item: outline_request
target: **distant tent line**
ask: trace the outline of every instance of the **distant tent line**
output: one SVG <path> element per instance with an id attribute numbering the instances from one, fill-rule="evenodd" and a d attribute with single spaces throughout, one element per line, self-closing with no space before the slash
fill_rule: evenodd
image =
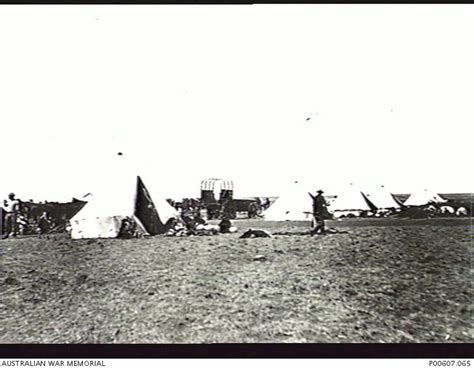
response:
<path id="1" fill-rule="evenodd" d="M 55 218 L 59 218 L 70 221 L 71 237 L 75 239 L 84 238 L 113 238 L 119 236 L 125 220 L 135 223 L 137 232 L 143 235 L 155 235 L 165 233 L 171 219 L 179 218 L 179 212 L 166 200 L 155 186 L 147 188 L 143 179 L 139 175 L 126 176 L 122 174 L 120 178 L 108 179 L 109 186 L 104 187 L 102 191 L 89 193 L 72 199 L 72 203 L 63 204 L 59 203 L 31 204 L 32 215 L 39 216 L 44 210 Z M 428 190 L 418 191 L 408 195 L 404 194 L 396 195 L 389 192 L 383 185 L 369 191 L 361 191 L 355 185 L 351 184 L 334 195 L 324 195 L 329 202 L 328 209 L 336 217 L 343 216 L 348 214 L 357 215 L 374 213 L 384 210 L 394 211 L 407 207 L 420 207 L 430 204 L 443 204 L 448 201 L 438 194 Z M 296 181 L 290 185 L 282 196 L 276 199 L 270 207 L 264 213 L 265 220 L 275 221 L 290 220 L 312 220 L 312 204 L 308 192 Z"/>
<path id="2" fill-rule="evenodd" d="M 79 234 L 75 233 L 73 228 L 73 238 L 80 238 L 97 236 L 104 237 L 117 237 L 119 232 L 118 219 L 122 220 L 127 217 L 134 217 L 143 234 L 159 234 L 164 232 L 166 221 L 173 217 L 173 209 L 167 200 L 161 199 L 161 212 L 168 207 L 164 221 L 160 219 L 159 211 L 155 206 L 141 178 L 137 176 L 137 186 L 135 194 L 121 194 L 126 197 L 132 196 L 135 200 L 134 210 L 130 207 L 119 215 L 112 215 L 113 211 L 104 199 L 98 202 L 93 195 L 88 194 L 89 205 L 84 207 L 71 221 L 76 223 L 76 230 L 78 218 L 83 217 L 83 223 L 88 217 L 83 215 L 92 207 L 98 208 L 98 203 L 102 203 L 101 207 L 109 208 L 111 214 L 106 215 L 104 220 L 96 221 L 94 226 L 90 224 L 86 228 L 96 227 L 92 234 L 82 229 Z M 362 212 L 375 212 L 382 209 L 400 209 L 403 205 L 403 196 L 407 203 L 410 197 L 419 202 L 422 195 L 415 193 L 410 196 L 405 195 L 393 195 L 382 186 L 378 190 L 374 190 L 370 193 L 361 191 L 351 184 L 337 195 L 326 196 L 329 200 L 329 210 L 337 216 L 350 213 L 358 215 Z M 288 220 L 310 220 L 312 212 L 311 200 L 308 193 L 296 182 L 289 186 L 284 196 L 278 197 L 264 214 L 265 220 L 275 221 Z M 433 195 L 425 190 L 423 195 L 427 200 L 426 204 L 432 201 L 446 202 L 443 198 L 437 194 Z M 100 231 L 96 228 L 109 227 L 108 232 Z M 118 201 L 117 191 L 114 190 L 114 202 Z M 83 201 L 74 199 L 79 203 Z M 100 222 L 105 223 L 100 226 Z"/>
<path id="3" fill-rule="evenodd" d="M 326 196 L 329 201 L 328 210 L 336 217 L 344 216 L 349 214 L 359 216 L 364 213 L 371 213 L 393 211 L 400 211 L 403 207 L 422 206 L 434 203 L 442 204 L 448 201 L 437 194 L 427 190 L 415 192 L 405 198 L 405 202 L 390 192 L 383 186 L 373 189 L 369 192 L 362 191 L 352 184 L 350 184 L 336 195 Z M 302 189 L 296 180 L 287 190 L 284 195 L 277 199 L 273 205 L 265 212 L 265 219 L 274 221 L 295 220 L 306 220 L 311 219 L 311 200 L 307 192 Z"/>
<path id="4" fill-rule="evenodd" d="M 124 160 L 122 152 L 117 152 L 120 159 L 109 163 L 109 174 L 96 183 L 105 186 L 81 197 L 73 198 L 71 203 L 62 210 L 68 209 L 57 215 L 64 219 L 69 218 L 71 238 L 101 238 L 117 237 L 121 232 L 124 223 L 133 223 L 137 232 L 146 235 L 153 235 L 165 233 L 171 219 L 179 219 L 179 212 L 164 198 L 155 183 L 151 184 L 135 173 L 134 165 L 130 161 Z M 371 212 L 387 209 L 399 209 L 403 206 L 419 206 L 430 203 L 443 203 L 447 201 L 437 194 L 425 190 L 411 194 L 402 206 L 402 203 L 382 186 L 373 191 L 367 192 L 361 191 L 351 184 L 329 201 L 329 209 L 334 213 L 348 211 Z M 282 197 L 280 197 L 265 211 L 264 216 L 266 220 L 304 220 L 311 219 L 312 211 L 312 204 L 308 192 L 295 180 Z M 232 181 L 211 179 L 201 182 L 201 191 L 207 191 L 214 190 L 217 183 L 220 190 L 232 193 L 233 189 Z"/>

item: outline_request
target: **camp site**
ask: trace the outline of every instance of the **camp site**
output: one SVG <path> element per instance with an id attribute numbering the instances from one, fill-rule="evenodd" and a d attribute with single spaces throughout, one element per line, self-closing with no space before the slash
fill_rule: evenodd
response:
<path id="1" fill-rule="evenodd" d="M 203 344 L 226 343 L 467 343 L 473 340 L 473 179 L 471 170 L 474 66 L 474 7 L 444 7 L 341 5 L 127 6 L 8 6 L 0 11 L 0 107 L 2 171 L 0 181 L 0 344 Z"/>
<path id="2" fill-rule="evenodd" d="M 68 204 L 48 204 L 50 209 L 69 207 L 67 225 L 50 229 L 42 234 L 31 232 L 2 239 L 1 304 L 8 315 L 2 318 L 1 343 L 170 343 L 260 342 L 462 342 L 469 339 L 470 303 L 469 260 L 464 257 L 469 238 L 468 227 L 472 218 L 471 195 L 441 195 L 425 190 L 410 194 L 391 194 L 383 185 L 364 192 L 351 183 L 337 194 L 328 195 L 327 233 L 315 236 L 309 234 L 312 218 L 311 199 L 306 188 L 297 181 L 290 183 L 286 192 L 272 201 L 267 209 L 259 208 L 256 217 L 249 217 L 245 211 L 237 212 L 235 203 L 227 212 L 222 205 L 233 201 L 233 180 L 201 180 L 201 196 L 193 201 L 175 201 L 163 199 L 158 186 L 148 183 L 145 176 L 113 176 L 114 190 L 110 192 L 103 184 L 81 201 L 76 198 Z M 235 232 L 221 233 L 218 224 L 229 215 Z M 189 226 L 184 220 L 197 212 L 206 225 Z M 250 229 L 263 231 L 271 237 L 241 238 Z M 64 217 L 61 212 L 50 210 L 58 224 Z"/>

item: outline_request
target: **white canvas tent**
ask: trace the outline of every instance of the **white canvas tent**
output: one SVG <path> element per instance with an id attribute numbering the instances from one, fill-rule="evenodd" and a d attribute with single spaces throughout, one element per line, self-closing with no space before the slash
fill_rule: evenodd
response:
<path id="1" fill-rule="evenodd" d="M 114 238 L 119 235 L 123 220 L 127 218 L 133 218 L 138 226 L 138 231 L 143 234 L 157 234 L 165 232 L 165 225 L 170 219 L 178 217 L 178 212 L 161 196 L 156 186 L 146 187 L 144 181 L 139 176 L 121 175 L 117 176 L 108 176 L 106 183 L 102 183 L 102 187 L 94 191 L 88 202 L 71 220 L 71 235 L 72 239 L 93 238 Z"/>
<path id="2" fill-rule="evenodd" d="M 394 197 L 392 193 L 390 193 L 383 185 L 365 192 L 367 197 L 373 205 L 379 209 L 400 209 L 400 204 Z"/>
<path id="3" fill-rule="evenodd" d="M 434 192 L 425 189 L 422 191 L 418 191 L 411 194 L 404 203 L 404 205 L 409 206 L 421 206 L 429 204 L 438 204 L 447 202 L 447 200 L 443 199 L 441 196 Z"/>
<path id="4" fill-rule="evenodd" d="M 347 212 L 355 215 L 359 215 L 363 211 L 373 211 L 375 207 L 367 198 L 357 187 L 351 184 L 343 189 L 337 192 L 337 196 L 334 201 L 330 204 L 329 209 L 336 217 L 339 215 L 343 215 Z"/>
<path id="5" fill-rule="evenodd" d="M 270 221 L 297 221 L 312 220 L 312 200 L 308 192 L 304 189 L 302 185 L 295 181 L 286 190 L 264 213 L 265 220 Z"/>

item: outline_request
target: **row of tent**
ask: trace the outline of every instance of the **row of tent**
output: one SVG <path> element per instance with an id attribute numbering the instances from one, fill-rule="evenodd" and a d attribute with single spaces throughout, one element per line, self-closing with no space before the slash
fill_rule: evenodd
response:
<path id="1" fill-rule="evenodd" d="M 168 203 L 154 182 L 145 182 L 144 177 L 123 175 L 110 178 L 103 182 L 103 187 L 95 190 L 92 195 L 87 196 L 86 204 L 70 221 L 70 230 L 72 239 L 93 238 L 117 238 L 121 232 L 124 220 L 132 219 L 137 226 L 139 233 L 146 235 L 155 235 L 164 233 L 168 227 L 171 220 L 179 218 L 179 212 Z M 349 185 L 346 189 L 340 192 L 335 200 L 330 203 L 329 209 L 336 217 L 345 212 L 353 212 L 374 211 L 384 209 L 399 209 L 403 204 L 382 186 L 375 191 L 367 192 L 362 192 L 353 185 Z M 296 181 L 264 214 L 265 220 L 275 221 L 290 220 L 303 220 L 310 219 L 312 208 L 311 199 L 308 193 Z M 442 203 L 446 201 L 436 194 L 425 190 L 419 193 L 412 194 L 403 205 L 410 206 L 418 206 L 430 203 Z"/>
<path id="2" fill-rule="evenodd" d="M 369 192 L 361 191 L 352 183 L 338 193 L 336 198 L 329 202 L 328 211 L 337 217 L 349 214 L 355 215 L 359 215 L 363 212 L 373 212 L 391 210 L 399 210 L 403 206 L 409 207 L 414 206 L 421 206 L 434 203 L 444 203 L 447 201 L 436 193 L 426 190 L 413 193 L 403 203 L 398 199 L 383 186 L 374 189 Z M 305 220 L 310 219 L 312 212 L 312 205 L 308 192 L 296 181 L 264 214 L 265 220 L 275 221 L 292 220 Z"/>

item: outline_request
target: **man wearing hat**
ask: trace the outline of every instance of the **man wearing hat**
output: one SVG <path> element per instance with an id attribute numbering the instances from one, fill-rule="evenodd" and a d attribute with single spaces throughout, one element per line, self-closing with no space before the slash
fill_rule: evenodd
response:
<path id="1" fill-rule="evenodd" d="M 324 191 L 318 189 L 316 197 L 310 193 L 309 194 L 313 201 L 313 218 L 312 226 L 311 235 L 318 234 L 323 234 L 325 230 L 325 226 L 324 217 L 327 211 L 327 203 L 323 195 Z"/>
<path id="2" fill-rule="evenodd" d="M 20 211 L 20 201 L 15 198 L 15 193 L 10 193 L 7 200 L 4 201 L 4 209 L 6 213 L 5 216 L 5 234 L 8 236 L 16 236 L 17 232 L 17 216 Z"/>

